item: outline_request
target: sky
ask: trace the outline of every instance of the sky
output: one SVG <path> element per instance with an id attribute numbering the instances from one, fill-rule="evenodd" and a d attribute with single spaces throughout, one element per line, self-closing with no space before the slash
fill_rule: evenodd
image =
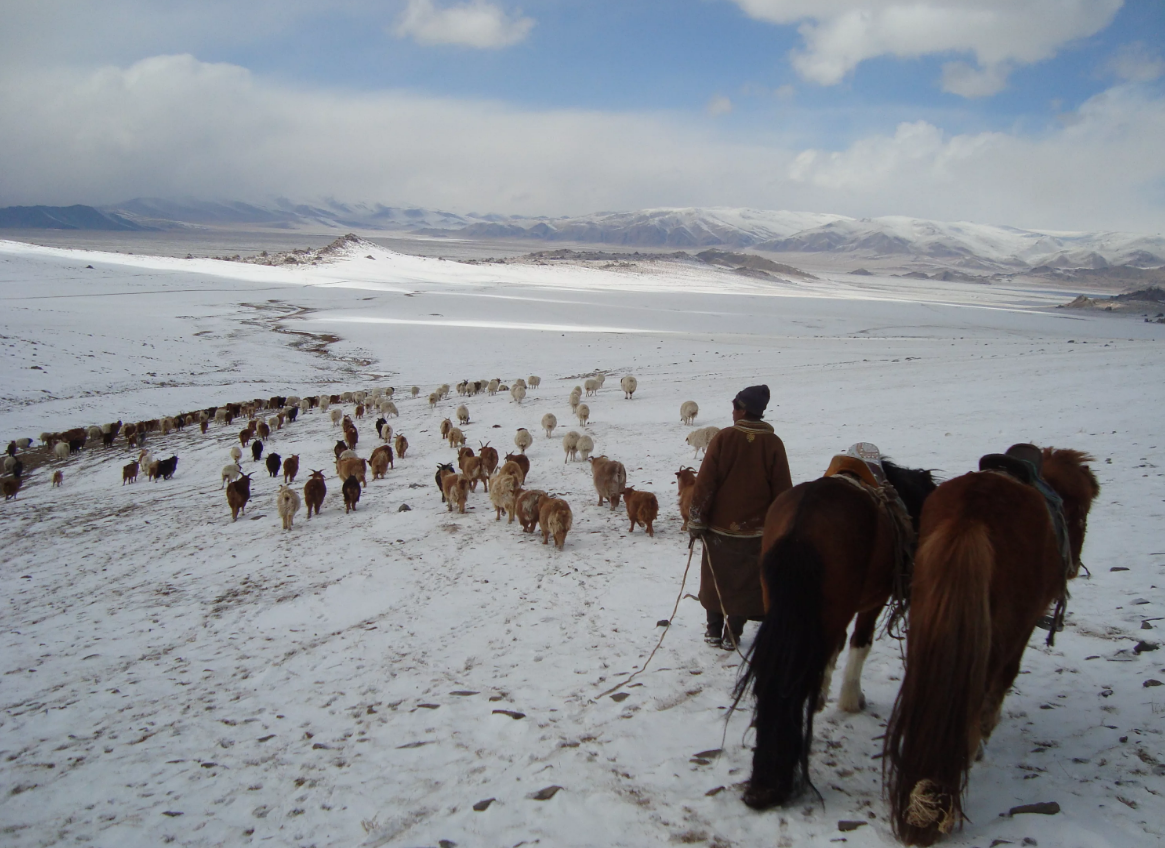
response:
<path id="1" fill-rule="evenodd" d="M 556 216 L 662 207 L 719 206 L 972 221 L 1036 229 L 1165 232 L 1165 4 L 1157 0 L 526 0 L 40 0 L 0 0 L 0 205 L 112 204 L 135 197 L 363 202 L 471 213 Z"/>

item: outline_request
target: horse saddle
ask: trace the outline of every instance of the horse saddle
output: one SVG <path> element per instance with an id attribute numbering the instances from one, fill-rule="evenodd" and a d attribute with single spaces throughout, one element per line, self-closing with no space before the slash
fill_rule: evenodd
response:
<path id="1" fill-rule="evenodd" d="M 824 476 L 828 477 L 843 474 L 856 478 L 877 490 L 885 484 L 886 480 L 879 449 L 871 443 L 859 442 L 848 448 L 844 454 L 834 455 Z"/>

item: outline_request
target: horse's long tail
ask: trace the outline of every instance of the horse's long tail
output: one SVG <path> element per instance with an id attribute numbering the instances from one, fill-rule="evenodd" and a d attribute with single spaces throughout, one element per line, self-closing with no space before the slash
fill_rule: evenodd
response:
<path id="1" fill-rule="evenodd" d="M 983 703 L 991 638 L 989 590 L 995 556 L 985 525 L 949 520 L 924 537 L 917 552 L 913 580 L 906 664 L 903 682 L 887 728 L 884 766 L 888 771 L 887 787 L 894 833 L 906 844 L 929 845 L 963 821 L 962 796 L 980 737 L 980 711 Z"/>
<path id="2" fill-rule="evenodd" d="M 812 785 L 808 775 L 808 759 L 815 710 L 830 649 L 825 642 L 822 620 L 822 564 L 816 549 L 793 533 L 778 540 L 762 557 L 762 571 L 771 604 L 756 636 L 748 662 L 735 690 L 736 703 L 751 689 L 756 695 L 755 715 L 756 741 L 751 779 L 744 795 L 745 804 L 760 809 L 782 804 Z"/>

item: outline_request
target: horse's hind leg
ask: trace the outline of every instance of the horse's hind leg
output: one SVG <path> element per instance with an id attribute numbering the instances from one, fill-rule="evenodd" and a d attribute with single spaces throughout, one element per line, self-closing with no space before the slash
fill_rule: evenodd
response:
<path id="1" fill-rule="evenodd" d="M 846 712 L 861 712 L 866 706 L 866 700 L 861 688 L 861 674 L 872 644 L 878 616 L 883 608 L 880 606 L 874 610 L 863 612 L 858 615 L 851 639 L 842 685 L 838 701 L 838 708 Z"/>
<path id="2" fill-rule="evenodd" d="M 833 649 L 827 664 L 826 664 L 822 678 L 820 691 L 816 709 L 819 712 L 823 710 L 828 699 L 832 676 L 835 670 L 837 661 L 845 642 L 844 635 L 844 631 L 840 640 Z"/>

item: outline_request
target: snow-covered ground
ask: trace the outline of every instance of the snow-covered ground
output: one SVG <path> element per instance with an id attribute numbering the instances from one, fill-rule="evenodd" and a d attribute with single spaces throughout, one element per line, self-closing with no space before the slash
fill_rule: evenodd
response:
<path id="1" fill-rule="evenodd" d="M 693 461 L 677 411 L 685 399 L 700 403 L 699 425 L 726 425 L 734 392 L 759 381 L 773 389 L 768 417 L 786 443 L 795 482 L 819 476 L 835 451 L 868 440 L 901 463 L 957 475 L 1018 440 L 1090 451 L 1102 485 L 1083 554 L 1092 576 L 1075 582 L 1067 626 L 1053 650 L 1034 637 L 1000 727 L 969 781 L 969 823 L 948 844 L 985 847 L 998 840 L 1060 846 L 1159 845 L 1165 830 L 1165 686 L 1165 652 L 1133 652 L 1165 631 L 1165 434 L 1165 327 L 1122 316 L 1053 310 L 1073 293 L 844 275 L 786 285 L 675 263 L 607 270 L 538 266 L 476 266 L 398 255 L 366 245 L 333 265 L 296 269 L 58 250 L 0 241 L 0 339 L 6 356 L 0 391 L 0 435 L 7 439 L 118 419 L 127 421 L 279 393 L 312 394 L 392 385 L 410 450 L 383 481 L 371 482 L 355 514 L 344 515 L 331 462 L 337 430 L 317 411 L 273 435 L 267 447 L 330 475 L 324 514 L 283 533 L 272 500 L 276 486 L 258 463 L 249 513 L 232 524 L 218 475 L 239 427 L 154 438 L 154 455 L 181 458 L 173 481 L 120 486 L 123 443 L 34 469 L 16 500 L 0 505 L 6 599 L 0 610 L 0 841 L 5 845 L 578 845 L 892 843 L 881 793 L 881 738 L 902 669 L 896 642 L 878 641 L 866 669 L 867 713 L 850 717 L 829 705 L 818 721 L 811 773 L 824 799 L 758 815 L 738 800 L 751 757 L 747 714 L 724 720 L 740 658 L 703 645 L 703 610 L 686 596 L 650 668 L 615 696 L 600 696 L 645 662 L 679 593 L 688 551 L 675 501 L 674 471 Z M 562 553 L 495 517 L 480 490 L 465 516 L 447 513 L 431 480 L 436 463 L 453 459 L 436 430 L 462 400 L 454 396 L 431 411 L 425 397 L 440 382 L 533 374 L 544 380 L 519 407 L 506 396 L 469 398 L 468 439 L 507 448 L 520 425 L 536 434 L 529 483 L 567 498 L 576 520 Z M 586 464 L 564 464 L 559 436 L 573 428 L 567 393 L 595 368 L 614 376 L 589 404 L 596 451 L 625 462 L 632 485 L 655 492 L 662 506 L 655 539 L 628 530 L 624 509 L 597 508 Z M 1014 805 L 1058 801 L 1057 816 L 1000 816 Z M 623 400 L 617 378 L 630 372 L 640 379 L 634 401 Z M 549 410 L 560 419 L 555 439 L 539 434 L 539 418 Z M 358 451 L 366 457 L 376 434 L 366 417 Z M 63 488 L 49 487 L 53 467 L 63 468 Z M 840 820 L 869 822 L 843 834 Z"/>

